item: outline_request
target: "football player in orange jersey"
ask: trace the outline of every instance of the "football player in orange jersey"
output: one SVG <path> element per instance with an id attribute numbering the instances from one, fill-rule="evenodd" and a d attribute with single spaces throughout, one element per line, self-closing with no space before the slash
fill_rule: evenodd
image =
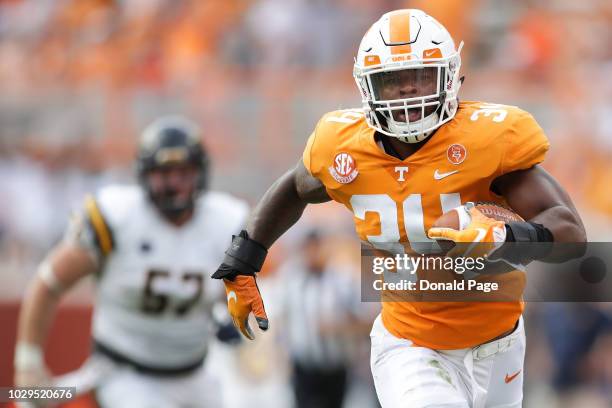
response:
<path id="1" fill-rule="evenodd" d="M 245 337 L 254 337 L 247 320 L 252 311 L 261 329 L 266 330 L 269 324 L 255 278 L 272 243 L 298 220 L 307 204 L 336 200 L 353 212 L 358 237 L 373 244 L 407 243 L 413 246 L 440 238 L 457 242 L 486 241 L 494 248 L 507 242 L 586 242 L 585 230 L 571 199 L 557 181 L 539 166 L 549 147 L 547 137 L 530 114 L 516 107 L 479 102 L 459 101 L 461 51 L 442 24 L 418 9 L 387 12 L 369 29 L 360 45 L 353 72 L 363 100 L 363 109 L 338 111 L 325 114 L 313 130 L 301 161 L 273 184 L 256 207 L 244 232 L 235 237 L 222 265 L 212 277 L 224 279 L 230 312 Z M 371 368 L 382 407 L 521 407 L 525 340 L 522 318 L 523 302 L 510 302 L 385 302 L 372 330 Z M 574 254 L 536 243 L 512 261 L 525 264 L 532 260 L 559 261 L 582 255 L 579 244 Z M 466 202 L 489 201 L 509 206 L 527 221 L 504 224 L 487 217 Z M 468 219 L 459 230 L 430 228 L 442 213 L 463 205 Z"/>

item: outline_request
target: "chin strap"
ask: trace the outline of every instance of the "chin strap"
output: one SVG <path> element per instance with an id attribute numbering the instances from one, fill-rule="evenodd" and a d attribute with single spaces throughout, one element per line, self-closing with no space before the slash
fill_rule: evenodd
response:
<path id="1" fill-rule="evenodd" d="M 387 122 L 389 130 L 393 133 L 402 133 L 405 127 L 409 132 L 413 129 L 423 128 L 427 128 L 438 121 L 439 116 L 436 111 L 428 116 L 417 123 L 411 124 L 406 124 L 406 126 L 400 125 L 394 126 L 392 121 L 391 123 Z M 409 133 L 402 136 L 396 136 L 398 140 L 399 140 L 405 143 L 417 143 L 421 142 L 429 137 L 433 133 L 433 129 L 424 133 L 414 134 Z"/>
<path id="2" fill-rule="evenodd" d="M 421 142 L 428 138 L 433 132 L 434 131 L 430 131 L 418 136 L 410 135 L 402 136 L 398 136 L 397 139 L 404 143 L 416 144 Z M 409 140 L 409 138 L 414 138 L 415 137 L 418 139 L 414 140 Z M 423 137 L 421 138 L 418 137 Z"/>

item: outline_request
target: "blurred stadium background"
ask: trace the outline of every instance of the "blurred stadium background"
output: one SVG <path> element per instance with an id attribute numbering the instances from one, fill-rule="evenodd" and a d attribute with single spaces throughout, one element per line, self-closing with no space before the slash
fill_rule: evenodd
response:
<path id="1" fill-rule="evenodd" d="M 0 0 L 0 349 L 0 385 L 10 385 L 16 314 L 26 285 L 42 256 L 60 237 L 71 209 L 86 193 L 108 183 L 133 181 L 134 144 L 140 130 L 158 115 L 178 112 L 194 119 L 204 128 L 205 142 L 213 157 L 213 187 L 255 202 L 269 184 L 297 160 L 318 117 L 328 110 L 358 106 L 359 96 L 351 75 L 353 56 L 364 32 L 382 13 L 395 8 L 420 7 L 444 23 L 456 40 L 465 40 L 462 98 L 518 105 L 534 114 L 551 139 L 552 149 L 544 166 L 569 190 L 586 223 L 590 241 L 610 241 L 612 231 L 612 2 L 601 0 L 522 0 L 408 1 L 386 0 Z M 600 304 L 531 304 L 527 305 L 526 407 L 560 406 L 593 407 L 612 405 L 612 336 L 610 332 L 611 307 Z M 251 406 L 257 401 L 268 406 L 291 406 L 289 367 L 282 326 L 272 320 L 275 331 L 252 344 L 222 349 L 215 358 L 222 363 L 246 361 L 231 406 Z M 324 235 L 325 247 L 334 249 L 327 262 L 353 260 L 355 267 L 346 273 L 358 279 L 358 247 L 352 236 L 351 215 L 334 203 L 316 207 L 276 248 L 267 268 L 262 290 L 272 292 L 281 274 L 276 272 L 309 231 L 316 229 Z M 49 343 L 48 361 L 56 374 L 78 367 L 89 347 L 88 310 L 92 294 L 90 283 L 81 286 L 65 302 Z M 357 330 L 347 406 L 376 406 L 369 379 L 367 329 Z M 366 321 L 376 311 L 363 309 Z"/>

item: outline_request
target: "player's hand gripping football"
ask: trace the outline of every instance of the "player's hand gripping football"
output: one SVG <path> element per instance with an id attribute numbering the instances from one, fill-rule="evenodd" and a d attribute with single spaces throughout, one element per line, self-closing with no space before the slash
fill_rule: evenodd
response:
<path id="1" fill-rule="evenodd" d="M 444 227 L 433 227 L 428 230 L 428 235 L 431 239 L 452 241 L 457 245 L 446 254 L 450 257 L 490 257 L 492 253 L 504 244 L 506 240 L 506 230 L 505 223 L 486 216 L 470 201 L 464 205 L 455 209 L 459 212 L 464 212 L 458 215 L 461 221 L 458 229 Z"/>
<path id="2" fill-rule="evenodd" d="M 255 275 L 261 268 L 267 254 L 266 247 L 249 238 L 247 233 L 244 229 L 238 236 L 234 236 L 230 247 L 227 251 L 223 262 L 211 277 L 215 279 L 223 279 L 225 286 L 228 304 L 228 309 L 234 324 L 244 336 L 251 340 L 255 339 L 254 335 L 248 323 L 250 312 L 254 314 L 259 328 L 264 331 L 268 329 L 269 325 L 262 298 L 257 285 Z"/>

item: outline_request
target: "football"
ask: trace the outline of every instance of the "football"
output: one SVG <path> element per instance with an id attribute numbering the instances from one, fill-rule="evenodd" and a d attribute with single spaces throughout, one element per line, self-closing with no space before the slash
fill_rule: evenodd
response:
<path id="1" fill-rule="evenodd" d="M 496 203 L 490 202 L 477 202 L 474 206 L 486 216 L 505 223 L 517 221 L 524 221 L 523 218 L 510 209 Z M 432 226 L 433 227 L 437 227 L 450 228 L 460 230 L 466 227 L 470 220 L 467 214 L 462 213 L 456 208 L 445 213 L 436 220 Z M 455 244 L 451 241 L 438 240 L 438 242 L 444 253 L 448 252 Z"/>

